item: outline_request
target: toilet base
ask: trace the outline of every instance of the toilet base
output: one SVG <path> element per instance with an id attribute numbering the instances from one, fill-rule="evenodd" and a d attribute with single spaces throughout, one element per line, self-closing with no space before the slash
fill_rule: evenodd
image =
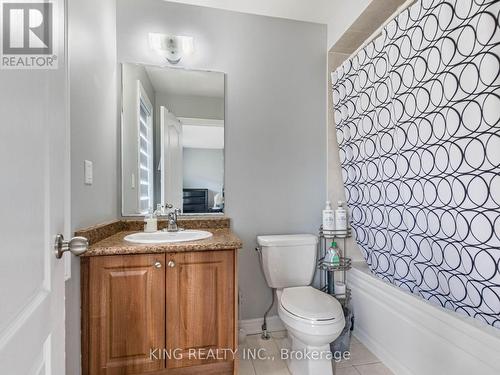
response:
<path id="1" fill-rule="evenodd" d="M 329 344 L 327 345 L 316 347 L 308 346 L 289 333 L 292 343 L 292 349 L 290 356 L 287 360 L 287 364 L 291 374 L 294 375 L 334 375 L 334 367 Z"/>

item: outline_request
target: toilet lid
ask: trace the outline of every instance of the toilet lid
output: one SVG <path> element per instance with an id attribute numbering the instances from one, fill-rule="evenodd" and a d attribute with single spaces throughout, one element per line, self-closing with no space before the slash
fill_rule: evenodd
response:
<path id="1" fill-rule="evenodd" d="M 300 287 L 284 288 L 281 299 L 281 306 L 291 314 L 301 318 L 316 321 L 320 321 L 331 320 L 340 318 L 343 314 L 342 306 L 340 304 L 334 297 L 309 286 L 304 287 Z"/>

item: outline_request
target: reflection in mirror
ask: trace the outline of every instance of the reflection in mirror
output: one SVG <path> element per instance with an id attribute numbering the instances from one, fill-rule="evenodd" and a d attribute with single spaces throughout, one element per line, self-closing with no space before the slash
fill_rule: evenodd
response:
<path id="1" fill-rule="evenodd" d="M 165 205 L 170 204 L 188 214 L 223 213 L 224 207 L 224 73 L 158 67 L 127 63 L 122 65 L 122 129 L 121 133 L 122 155 L 122 215 L 127 216 L 144 215 L 154 210 L 158 204 Z"/>

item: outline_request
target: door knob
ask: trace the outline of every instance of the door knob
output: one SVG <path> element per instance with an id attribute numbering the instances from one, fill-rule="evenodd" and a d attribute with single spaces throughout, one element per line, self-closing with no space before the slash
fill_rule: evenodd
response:
<path id="1" fill-rule="evenodd" d="M 89 242 L 87 238 L 83 237 L 73 237 L 71 240 L 67 241 L 64 240 L 64 237 L 61 233 L 56 236 L 54 247 L 56 255 L 56 258 L 60 259 L 65 251 L 69 251 L 76 256 L 80 256 L 87 251 L 89 246 Z"/>
<path id="2" fill-rule="evenodd" d="M 173 260 L 170 260 L 167 265 L 169 266 L 167 267 L 174 268 L 176 264 Z"/>
<path id="3" fill-rule="evenodd" d="M 154 267 L 158 269 L 162 267 L 162 263 L 160 261 L 156 261 L 154 264 Z"/>

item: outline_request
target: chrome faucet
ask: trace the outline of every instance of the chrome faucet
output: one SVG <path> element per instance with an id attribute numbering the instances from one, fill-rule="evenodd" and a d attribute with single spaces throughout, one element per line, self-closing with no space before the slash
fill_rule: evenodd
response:
<path id="1" fill-rule="evenodd" d="M 176 208 L 172 211 L 166 214 L 166 210 L 174 208 L 175 207 L 171 204 L 166 203 L 165 205 L 159 204 L 158 203 L 157 208 L 155 212 L 154 212 L 157 217 L 166 216 L 168 221 L 167 228 L 162 230 L 165 231 L 172 232 L 176 232 L 180 230 L 177 225 L 177 220 L 178 216 L 181 212 L 181 210 L 177 208 Z"/>
<path id="2" fill-rule="evenodd" d="M 169 212 L 167 216 L 168 220 L 167 232 L 175 232 L 179 231 L 179 229 L 177 225 L 177 220 L 179 213 L 180 215 L 181 210 L 177 208 L 175 208 L 174 211 L 170 212 Z"/>
<path id="3" fill-rule="evenodd" d="M 172 209 L 173 207 L 173 205 L 166 203 L 168 204 L 163 205 L 161 204 L 157 204 L 157 207 L 155 211 L 154 210 L 154 215 L 158 217 L 165 216 L 167 216 L 166 212 L 166 209 Z"/>

